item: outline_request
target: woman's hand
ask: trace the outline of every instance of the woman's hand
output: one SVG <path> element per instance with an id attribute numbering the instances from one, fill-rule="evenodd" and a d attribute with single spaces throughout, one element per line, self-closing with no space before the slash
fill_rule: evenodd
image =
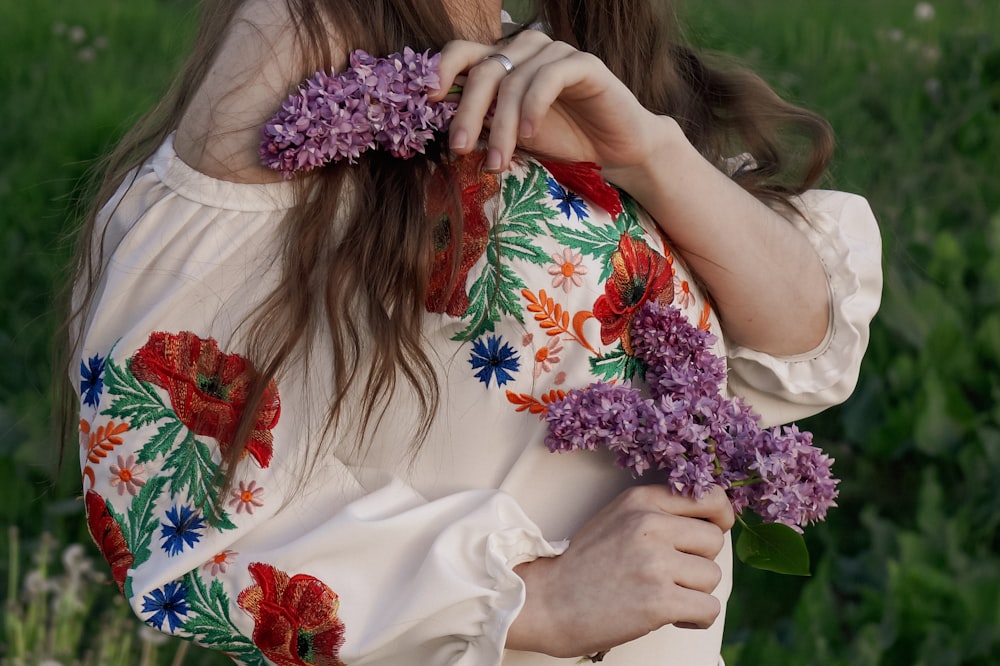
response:
<path id="1" fill-rule="evenodd" d="M 637 486 L 622 493 L 574 536 L 568 549 L 559 557 L 538 559 L 515 568 L 526 584 L 526 604 L 509 630 L 507 648 L 545 653 L 557 657 L 572 657 L 607 650 L 669 624 L 685 627 L 708 628 L 720 614 L 720 601 L 711 595 L 723 575 L 714 560 L 724 545 L 724 534 L 735 522 L 732 508 L 724 492 L 717 488 L 699 501 L 674 495 L 665 486 Z"/>
<path id="2" fill-rule="evenodd" d="M 552 159 L 593 162 L 605 167 L 626 167 L 640 164 L 649 158 L 656 117 L 642 106 L 623 83 L 595 56 L 577 50 L 565 43 L 553 41 L 543 33 L 527 29 L 500 47 L 465 41 L 450 42 L 443 50 L 440 67 L 441 89 L 432 99 L 440 99 L 460 75 L 465 77 L 461 99 L 450 129 L 450 146 L 455 153 L 466 153 L 474 149 L 484 125 L 489 127 L 486 169 L 496 171 L 507 169 L 516 146 Z M 514 68 L 509 74 L 501 63 L 485 58 L 501 52 L 513 63 Z"/>

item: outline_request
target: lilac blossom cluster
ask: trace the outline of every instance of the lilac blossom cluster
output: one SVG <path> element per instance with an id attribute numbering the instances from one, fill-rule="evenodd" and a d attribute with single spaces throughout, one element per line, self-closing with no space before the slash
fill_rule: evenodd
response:
<path id="1" fill-rule="evenodd" d="M 549 429 L 545 442 L 550 451 L 609 449 L 616 454 L 618 464 L 638 476 L 650 470 L 664 473 L 670 486 L 681 495 L 699 498 L 714 484 L 725 488 L 737 513 L 749 508 L 766 522 L 779 522 L 800 531 L 808 523 L 823 520 L 829 507 L 835 506 L 837 480 L 831 475 L 832 460 L 812 444 L 812 435 L 792 427 L 760 429 L 758 416 L 741 400 L 724 398 L 721 391 L 726 371 L 723 361 L 711 351 L 715 336 L 692 325 L 677 308 L 648 302 L 638 311 L 631 325 L 632 343 L 636 357 L 644 364 L 651 399 L 629 384 L 595 383 L 585 389 L 570 391 L 565 398 L 550 405 L 546 417 Z"/>
<path id="2" fill-rule="evenodd" d="M 407 47 L 403 52 L 379 59 L 359 49 L 351 53 L 349 67 L 338 74 L 320 72 L 306 81 L 284 102 L 279 110 L 261 129 L 262 140 L 259 151 L 262 164 L 281 173 L 286 178 L 346 159 L 354 164 L 363 152 L 379 147 L 397 157 L 406 159 L 423 152 L 436 133 L 447 129 L 458 105 L 453 102 L 428 102 L 427 91 L 438 89 L 440 82 L 438 74 L 440 54 L 419 53 Z"/>

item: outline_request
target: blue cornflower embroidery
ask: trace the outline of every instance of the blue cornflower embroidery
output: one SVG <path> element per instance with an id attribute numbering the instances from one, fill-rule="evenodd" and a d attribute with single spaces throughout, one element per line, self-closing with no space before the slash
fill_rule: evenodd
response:
<path id="1" fill-rule="evenodd" d="M 583 199 L 575 193 L 562 187 L 556 180 L 550 177 L 547 180 L 549 194 L 557 203 L 557 207 L 567 218 L 571 218 L 574 212 L 579 219 L 587 217 L 588 213 L 587 206 Z"/>
<path id="2" fill-rule="evenodd" d="M 98 407 L 101 394 L 103 390 L 103 375 L 105 368 L 105 360 L 98 355 L 94 355 L 85 362 L 81 360 L 81 376 L 80 391 L 84 404 L 92 407 L 96 409 Z"/>
<path id="3" fill-rule="evenodd" d="M 495 378 L 498 387 L 504 385 L 514 377 L 509 373 L 518 371 L 520 366 L 520 358 L 515 350 L 499 336 L 490 335 L 486 339 L 485 345 L 482 337 L 474 341 L 471 356 L 469 360 L 473 369 L 479 369 L 475 376 L 488 387 L 491 378 Z"/>
<path id="4" fill-rule="evenodd" d="M 161 523 L 161 539 L 165 539 L 161 547 L 167 552 L 168 556 L 173 556 L 182 552 L 185 547 L 192 547 L 199 541 L 202 536 L 201 530 L 205 528 L 205 521 L 196 511 L 184 505 L 171 507 L 166 513 L 167 522 Z"/>
<path id="5" fill-rule="evenodd" d="M 152 626 L 162 630 L 165 622 L 169 625 L 169 632 L 173 633 L 183 625 L 182 616 L 186 617 L 188 613 L 187 596 L 187 588 L 181 581 L 175 581 L 166 584 L 162 589 L 155 589 L 149 594 L 143 597 L 142 613 L 154 613 L 149 617 L 145 618 L 145 622 Z"/>

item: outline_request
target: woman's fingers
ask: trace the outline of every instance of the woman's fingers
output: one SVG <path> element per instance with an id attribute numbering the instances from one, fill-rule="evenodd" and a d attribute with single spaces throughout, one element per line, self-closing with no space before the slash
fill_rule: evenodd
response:
<path id="1" fill-rule="evenodd" d="M 629 641 L 667 624 L 695 628 L 707 628 L 715 622 L 721 611 L 721 602 L 711 594 L 721 582 L 724 572 L 714 560 L 726 542 L 721 524 L 727 524 L 726 511 L 717 506 L 721 501 L 728 505 L 724 493 L 712 491 L 697 501 L 672 494 L 664 486 L 642 486 L 625 491 L 595 516 L 572 538 L 568 550 L 558 557 L 525 563 L 515 569 L 526 583 L 526 601 L 508 636 L 508 648 L 539 651 L 562 657 L 590 653 Z"/>
<path id="2" fill-rule="evenodd" d="M 544 61 L 538 58 L 552 42 L 545 34 L 535 31 L 526 31 L 499 48 L 473 42 L 457 41 L 451 42 L 443 49 L 439 73 L 442 88 L 431 96 L 432 100 L 442 98 L 459 76 L 464 76 L 462 95 L 450 128 L 450 148 L 456 152 L 465 153 L 473 149 L 484 127 L 489 126 L 491 134 L 485 168 L 496 171 L 507 167 L 516 145 L 520 100 L 534 72 Z"/>

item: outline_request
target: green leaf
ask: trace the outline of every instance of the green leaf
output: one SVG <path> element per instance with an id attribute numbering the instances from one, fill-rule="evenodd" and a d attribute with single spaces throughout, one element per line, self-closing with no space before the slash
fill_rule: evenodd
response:
<path id="1" fill-rule="evenodd" d="M 456 341 L 471 340 L 485 333 L 493 331 L 496 324 L 505 313 L 523 323 L 523 315 L 519 299 L 520 290 L 527 288 L 525 284 L 511 267 L 505 264 L 494 262 L 491 256 L 482 273 L 472 286 L 469 295 L 470 305 L 464 317 L 471 320 L 467 327 L 451 338 Z"/>
<path id="2" fill-rule="evenodd" d="M 128 369 L 132 360 L 126 361 L 126 367 L 122 368 L 109 357 L 107 361 L 105 379 L 109 394 L 114 396 L 113 402 L 102 414 L 128 421 L 132 430 L 150 424 L 165 418 L 176 418 L 174 412 L 165 406 L 161 398 L 150 383 L 137 381 Z"/>
<path id="3" fill-rule="evenodd" d="M 562 244 L 596 260 L 601 269 L 599 279 L 602 283 L 608 279 L 613 269 L 610 259 L 612 254 L 617 250 L 622 235 L 629 235 L 638 239 L 642 237 L 642 228 L 622 214 L 611 225 L 593 225 L 585 221 L 582 226 L 563 226 L 549 223 L 548 228 L 553 237 Z"/>
<path id="4" fill-rule="evenodd" d="M 540 166 L 532 164 L 524 178 L 520 179 L 512 174 L 502 181 L 503 191 L 503 208 L 499 217 L 503 224 L 513 230 L 527 230 L 532 235 L 539 235 L 541 231 L 536 221 L 550 216 L 553 210 L 544 203 L 547 191 L 546 172 Z"/>
<path id="5" fill-rule="evenodd" d="M 158 475 L 148 480 L 137 495 L 133 498 L 128 511 L 128 521 L 123 527 L 125 538 L 134 557 L 133 567 L 137 567 L 146 561 L 151 554 L 149 544 L 159 522 L 154 515 L 156 500 L 163 491 L 168 481 L 166 477 Z"/>
<path id="6" fill-rule="evenodd" d="M 230 615 L 230 601 L 219 579 L 213 579 L 210 587 L 206 588 L 204 581 L 196 572 L 191 571 L 184 577 L 188 592 L 187 601 L 192 614 L 184 623 L 184 629 L 191 634 L 194 640 L 198 643 L 232 655 L 247 665 L 261 665 L 265 663 L 259 650 L 249 638 L 245 636 L 233 622 Z"/>
<path id="7" fill-rule="evenodd" d="M 170 488 L 171 496 L 185 495 L 197 506 L 203 506 L 207 498 L 213 504 L 217 496 L 217 489 L 214 482 L 217 469 L 208 446 L 198 439 L 192 432 L 188 431 L 187 437 L 171 451 L 163 467 L 164 471 L 174 470 L 170 477 Z"/>
<path id="8" fill-rule="evenodd" d="M 775 523 L 751 525 L 741 521 L 742 529 L 736 544 L 736 553 L 741 562 L 756 568 L 783 574 L 803 576 L 810 576 L 809 554 L 802 535 L 786 525 Z"/>
<path id="9" fill-rule="evenodd" d="M 137 459 L 139 463 L 146 463 L 167 454 L 174 445 L 185 425 L 171 412 L 172 418 L 161 424 L 153 438 L 146 442 L 139 450 Z"/>
<path id="10" fill-rule="evenodd" d="M 632 379 L 641 368 L 641 362 L 633 356 L 626 354 L 620 343 L 617 347 L 606 354 L 598 356 L 592 356 L 588 359 L 590 364 L 592 374 L 605 381 L 624 380 Z"/>

